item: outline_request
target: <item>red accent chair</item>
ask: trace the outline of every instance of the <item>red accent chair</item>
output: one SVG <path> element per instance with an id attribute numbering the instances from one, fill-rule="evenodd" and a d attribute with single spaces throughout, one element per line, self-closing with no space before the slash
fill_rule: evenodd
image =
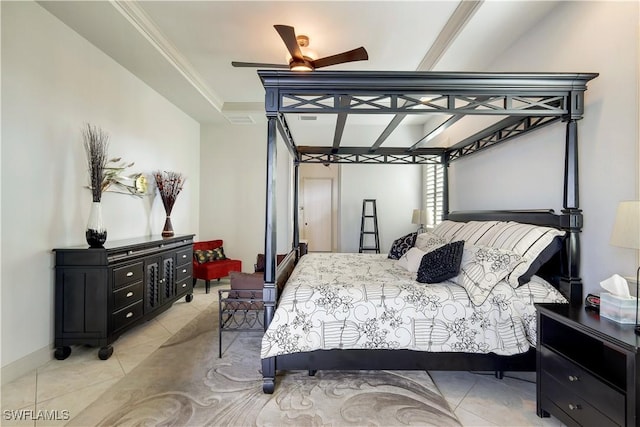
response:
<path id="1" fill-rule="evenodd" d="M 195 288 L 197 279 L 205 280 L 205 285 L 206 293 L 209 293 L 211 280 L 215 279 L 219 281 L 220 278 L 228 276 L 231 271 L 242 271 L 242 261 L 228 258 L 211 260 L 203 263 L 199 262 L 196 255 L 196 251 L 211 250 L 217 249 L 223 247 L 223 240 L 213 240 L 207 241 L 194 242 L 193 247 L 194 252 L 193 265 L 193 284 Z"/>

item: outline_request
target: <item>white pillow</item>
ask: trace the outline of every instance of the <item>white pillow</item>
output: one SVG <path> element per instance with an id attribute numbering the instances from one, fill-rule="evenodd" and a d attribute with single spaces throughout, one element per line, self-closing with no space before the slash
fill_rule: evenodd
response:
<path id="1" fill-rule="evenodd" d="M 540 266 L 551 258 L 553 254 L 559 250 L 561 245 L 560 239 L 566 232 L 553 228 L 514 222 L 501 222 L 492 231 L 492 238 L 482 244 L 496 248 L 511 250 L 528 262 L 519 265 L 508 275 L 506 279 L 512 287 L 516 288 L 530 279 Z"/>
<path id="2" fill-rule="evenodd" d="M 459 274 L 450 280 L 465 288 L 472 303 L 477 306 L 482 304 L 496 285 L 505 278 L 517 267 L 523 264 L 529 264 L 521 256 L 509 250 L 483 246 L 465 245 Z"/>
<path id="3" fill-rule="evenodd" d="M 447 242 L 445 239 L 433 233 L 429 232 L 425 232 L 417 235 L 414 245 L 417 248 L 425 252 L 428 252 L 446 244 Z"/>
<path id="4" fill-rule="evenodd" d="M 439 236 L 445 240 L 445 243 L 451 242 L 458 231 L 463 227 L 465 223 L 461 222 L 457 222 L 449 220 L 443 220 L 433 229 L 433 233 Z"/>
<path id="5" fill-rule="evenodd" d="M 421 263 L 422 257 L 427 253 L 415 247 L 412 247 L 401 257 L 397 260 L 397 265 L 403 268 L 412 273 L 417 273 Z"/>
<path id="6" fill-rule="evenodd" d="M 453 237 L 454 240 L 464 240 L 466 245 L 484 245 L 486 241 L 490 240 L 498 229 L 501 223 L 498 221 L 469 221 L 464 223 L 463 227 L 456 231 Z"/>

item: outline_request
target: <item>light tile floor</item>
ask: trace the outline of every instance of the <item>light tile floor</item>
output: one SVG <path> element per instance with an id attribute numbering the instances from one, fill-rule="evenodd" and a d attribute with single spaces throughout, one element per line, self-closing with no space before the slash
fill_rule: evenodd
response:
<path id="1" fill-rule="evenodd" d="M 182 299 L 176 302 L 171 308 L 154 319 L 133 329 L 120 337 L 114 344 L 114 354 L 106 361 L 98 360 L 96 348 L 74 346 L 70 357 L 64 361 L 52 360 L 18 379 L 2 387 L 1 396 L 2 415 L 0 421 L 1 426 L 62 426 L 94 401 L 105 391 L 128 373 L 155 350 L 173 334 L 179 330 L 210 304 L 218 300 L 217 287 L 228 287 L 228 282 L 223 279 L 218 286 L 212 286 L 210 293 L 206 295 L 201 283 L 195 288 L 193 302 L 187 303 Z M 521 379 L 507 378 L 498 381 L 493 375 L 464 372 L 430 372 L 438 387 L 464 426 L 561 426 L 560 422 L 553 418 L 538 419 L 535 412 L 535 373 L 514 373 L 510 375 Z M 43 413 L 58 420 L 33 419 Z M 22 421 L 15 419 L 18 414 L 28 418 Z"/>

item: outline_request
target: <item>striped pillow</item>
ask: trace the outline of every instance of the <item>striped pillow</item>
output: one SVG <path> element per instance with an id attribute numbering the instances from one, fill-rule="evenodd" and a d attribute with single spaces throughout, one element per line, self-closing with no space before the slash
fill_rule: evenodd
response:
<path id="1" fill-rule="evenodd" d="M 451 242 L 456 233 L 466 224 L 462 222 L 457 222 L 448 220 L 444 220 L 435 227 L 431 232 L 446 240 L 446 242 Z"/>
<path id="2" fill-rule="evenodd" d="M 499 225 L 504 223 L 497 221 L 478 221 L 458 222 L 446 220 L 434 228 L 433 233 L 443 238 L 449 242 L 461 240 L 465 240 L 469 245 L 485 245 L 495 233 Z"/>
<path id="3" fill-rule="evenodd" d="M 483 239 L 483 244 L 491 247 L 510 250 L 521 256 L 527 262 L 519 265 L 505 278 L 511 286 L 516 288 L 522 284 L 527 283 L 540 267 L 550 259 L 562 247 L 562 238 L 566 232 L 553 228 L 520 223 L 510 221 L 501 223 L 496 226 L 490 239 Z"/>
<path id="4" fill-rule="evenodd" d="M 463 227 L 456 232 L 453 237 L 454 240 L 464 240 L 467 245 L 482 245 L 485 243 L 482 243 L 490 240 L 498 229 L 501 222 L 495 221 L 471 221 L 464 223 Z"/>

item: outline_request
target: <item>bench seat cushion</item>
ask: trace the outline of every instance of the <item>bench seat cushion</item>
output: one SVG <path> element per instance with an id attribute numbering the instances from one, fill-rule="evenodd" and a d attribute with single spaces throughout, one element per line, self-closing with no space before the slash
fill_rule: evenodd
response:
<path id="1" fill-rule="evenodd" d="M 194 277 L 205 280 L 210 280 L 217 279 L 228 276 L 231 271 L 242 271 L 242 264 L 240 260 L 228 259 L 218 260 L 207 262 L 202 264 L 194 263 L 193 268 Z"/>

